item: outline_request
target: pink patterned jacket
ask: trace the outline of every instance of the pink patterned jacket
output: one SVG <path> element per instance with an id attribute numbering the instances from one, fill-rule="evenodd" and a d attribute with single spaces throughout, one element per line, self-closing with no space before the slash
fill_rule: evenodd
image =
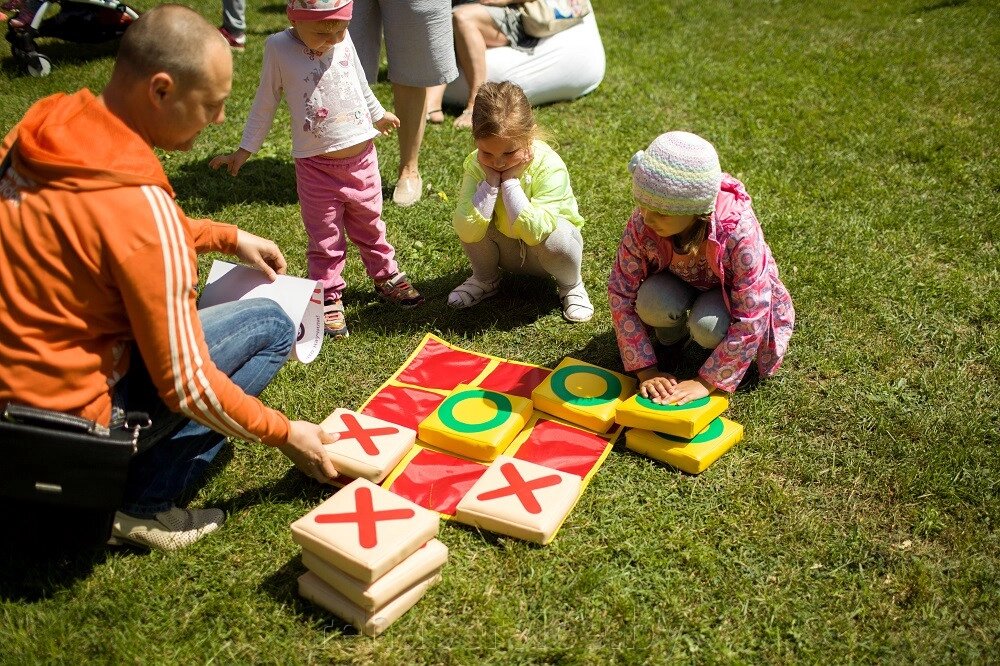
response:
<path id="1" fill-rule="evenodd" d="M 751 206 L 751 200 L 742 183 L 728 174 L 724 174 L 711 222 L 705 249 L 710 268 L 723 285 L 722 293 L 732 321 L 726 336 L 699 370 L 699 376 L 723 391 L 733 392 L 755 358 L 762 378 L 773 375 L 781 365 L 794 326 L 794 310 L 789 293 L 779 278 L 778 269 Z M 635 305 L 639 286 L 649 276 L 669 268 L 673 252 L 670 239 L 660 237 L 646 227 L 638 207 L 627 223 L 610 277 L 608 289 L 613 322 L 625 370 L 631 373 L 657 364 L 649 331 L 637 315 Z"/>

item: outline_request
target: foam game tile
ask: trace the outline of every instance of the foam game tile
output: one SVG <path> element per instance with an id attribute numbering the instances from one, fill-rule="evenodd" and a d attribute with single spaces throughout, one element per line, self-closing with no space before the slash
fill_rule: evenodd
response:
<path id="1" fill-rule="evenodd" d="M 601 433 L 607 432 L 615 420 L 615 413 L 620 403 L 636 390 L 636 379 L 567 357 L 562 360 L 551 374 L 532 393 L 532 399 L 536 408 L 570 422 Z"/>
<path id="2" fill-rule="evenodd" d="M 383 483 L 390 491 L 423 507 L 437 512 L 444 517 L 452 517 L 458 503 L 487 469 L 487 465 L 450 454 L 420 447 L 419 442 Z"/>
<path id="3" fill-rule="evenodd" d="M 632 396 L 618 407 L 615 421 L 623 426 L 659 432 L 687 439 L 694 438 L 727 409 L 729 404 L 729 400 L 717 391 L 706 396 L 682 405 L 658 404 L 638 394 Z"/>
<path id="4" fill-rule="evenodd" d="M 414 430 L 370 416 L 338 407 L 320 425 L 327 432 L 339 434 L 338 441 L 324 446 L 338 470 L 355 478 L 362 478 L 377 483 L 386 477 L 415 443 L 416 434 Z"/>
<path id="5" fill-rule="evenodd" d="M 531 417 L 533 409 L 530 399 L 460 384 L 445 399 L 430 416 L 419 424 L 418 433 L 420 440 L 440 449 L 480 461 L 491 461 L 506 448 Z"/>
<path id="6" fill-rule="evenodd" d="M 298 578 L 298 589 L 300 596 L 331 612 L 354 626 L 363 634 L 373 637 L 379 635 L 417 603 L 422 598 L 429 588 L 441 580 L 440 573 L 435 573 L 425 578 L 377 610 L 367 610 L 357 605 L 329 586 L 311 570 Z"/>
<path id="7" fill-rule="evenodd" d="M 457 506 L 455 519 L 463 523 L 541 544 L 550 542 L 576 502 L 582 490 L 582 481 L 580 477 L 529 462 L 501 455 L 490 466 Z"/>
<path id="8" fill-rule="evenodd" d="M 423 508 L 364 479 L 358 479 L 337 492 L 324 502 L 291 525 L 293 541 L 353 577 L 367 583 L 374 582 L 432 538 L 437 535 L 440 521 L 438 514 Z"/>
<path id="9" fill-rule="evenodd" d="M 718 416 L 706 429 L 690 440 L 666 434 L 632 428 L 626 434 L 626 447 L 636 452 L 666 463 L 690 474 L 700 474 L 743 437 L 743 425 Z"/>
<path id="10" fill-rule="evenodd" d="M 373 583 L 367 584 L 349 576 L 339 569 L 326 562 L 316 555 L 305 549 L 302 553 L 302 563 L 332 588 L 351 602 L 369 612 L 382 607 L 420 581 L 438 572 L 446 562 L 448 557 L 448 548 L 437 539 L 432 539 Z"/>

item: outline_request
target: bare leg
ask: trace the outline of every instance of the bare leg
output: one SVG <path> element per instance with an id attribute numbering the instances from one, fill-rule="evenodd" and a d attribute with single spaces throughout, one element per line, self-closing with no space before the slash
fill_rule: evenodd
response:
<path id="1" fill-rule="evenodd" d="M 442 109 L 444 92 L 447 84 L 440 85 L 431 87 L 427 89 L 426 107 L 426 121 L 431 123 L 438 124 L 443 122 L 444 116 Z"/>
<path id="2" fill-rule="evenodd" d="M 454 122 L 455 127 L 472 127 L 472 111 L 476 94 L 486 78 L 486 49 L 508 45 L 509 41 L 497 27 L 486 8 L 479 4 L 467 4 L 456 7 L 453 11 L 453 21 L 458 63 L 469 86 L 469 96 L 465 111 Z"/>
<path id="3" fill-rule="evenodd" d="M 409 206 L 419 200 L 422 194 L 422 183 L 418 166 L 419 151 L 425 128 L 425 109 L 428 88 L 407 86 L 392 83 L 395 111 L 400 120 L 399 136 L 400 154 L 399 176 L 393 195 L 393 201 L 402 206 Z"/>

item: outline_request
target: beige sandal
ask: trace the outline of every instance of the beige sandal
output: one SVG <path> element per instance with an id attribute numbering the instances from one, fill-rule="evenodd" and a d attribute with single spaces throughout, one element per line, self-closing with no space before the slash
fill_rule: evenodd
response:
<path id="1" fill-rule="evenodd" d="M 472 127 L 472 118 L 473 110 L 467 108 L 457 117 L 453 123 L 453 126 L 462 129 Z"/>
<path id="2" fill-rule="evenodd" d="M 581 323 L 589 321 L 593 316 L 594 312 L 594 308 L 590 300 L 585 287 L 582 282 L 569 290 L 561 297 L 561 301 L 563 310 L 562 314 L 565 320 L 572 323 Z"/>
<path id="3" fill-rule="evenodd" d="M 464 309 L 476 305 L 484 300 L 498 294 L 499 280 L 492 283 L 483 283 L 474 277 L 470 277 L 450 293 L 447 302 L 449 306 L 458 309 Z"/>

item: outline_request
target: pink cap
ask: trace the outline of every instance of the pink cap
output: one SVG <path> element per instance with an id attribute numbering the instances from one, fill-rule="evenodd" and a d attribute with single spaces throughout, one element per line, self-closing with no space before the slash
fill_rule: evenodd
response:
<path id="1" fill-rule="evenodd" d="M 351 20 L 354 0 L 288 0 L 286 12 L 290 21 Z"/>

